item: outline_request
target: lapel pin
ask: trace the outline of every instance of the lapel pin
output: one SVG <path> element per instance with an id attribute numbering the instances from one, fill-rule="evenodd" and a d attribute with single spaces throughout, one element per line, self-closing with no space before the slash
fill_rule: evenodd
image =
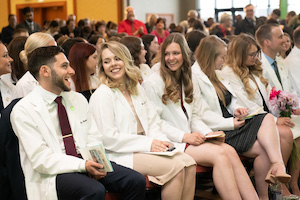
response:
<path id="1" fill-rule="evenodd" d="M 71 106 L 71 110 L 74 111 L 74 106 Z"/>

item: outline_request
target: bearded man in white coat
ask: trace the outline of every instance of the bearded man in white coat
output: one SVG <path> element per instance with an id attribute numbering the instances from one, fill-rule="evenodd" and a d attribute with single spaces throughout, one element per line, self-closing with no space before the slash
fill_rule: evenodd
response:
<path id="1" fill-rule="evenodd" d="M 29 94 L 17 103 L 13 109 L 11 115 L 11 120 L 12 126 L 19 140 L 21 165 L 25 176 L 25 183 L 27 194 L 29 200 L 34 199 L 38 200 L 43 199 L 51 200 L 60 199 L 105 199 L 106 190 L 114 192 L 120 192 L 123 199 L 134 199 L 139 200 L 144 198 L 145 192 L 145 177 L 134 171 L 112 162 L 113 172 L 101 172 L 103 165 L 95 162 L 82 159 L 80 155 L 78 149 L 96 145 L 101 143 L 101 136 L 91 115 L 88 111 L 88 104 L 85 98 L 81 94 L 71 91 L 69 79 L 75 72 L 70 66 L 68 61 L 60 47 L 52 46 L 48 47 L 41 47 L 33 51 L 28 57 L 28 66 L 29 70 L 39 82 L 39 85 Z M 69 128 L 66 136 L 64 129 L 66 123 L 62 123 L 62 117 L 67 123 Z M 64 109 L 64 117 L 61 116 Z M 65 141 L 68 137 L 69 142 Z M 57 99 L 61 99 L 59 103 Z"/>

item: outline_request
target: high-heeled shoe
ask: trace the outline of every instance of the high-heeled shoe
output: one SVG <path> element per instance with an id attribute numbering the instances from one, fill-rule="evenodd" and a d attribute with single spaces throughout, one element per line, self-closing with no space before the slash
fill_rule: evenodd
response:
<path id="1" fill-rule="evenodd" d="M 280 165 L 284 165 L 284 163 L 282 162 L 277 162 L 273 164 L 272 164 L 269 171 L 268 172 L 266 176 L 265 181 L 268 183 L 272 183 L 272 184 L 276 183 L 277 179 L 280 182 L 285 184 L 289 182 L 291 178 L 292 177 L 288 174 L 283 172 L 280 172 L 277 170 L 276 174 L 272 174 L 272 172 L 275 168 L 276 166 Z"/>

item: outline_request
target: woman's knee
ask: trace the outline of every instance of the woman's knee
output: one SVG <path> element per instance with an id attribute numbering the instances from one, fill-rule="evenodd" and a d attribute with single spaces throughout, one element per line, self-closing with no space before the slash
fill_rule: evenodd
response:
<path id="1" fill-rule="evenodd" d="M 280 140 L 287 142 L 290 144 L 294 143 L 293 142 L 293 134 L 290 128 L 285 126 L 280 126 L 279 128 L 278 126 Z"/>
<path id="2" fill-rule="evenodd" d="M 263 123 L 267 123 L 265 122 L 270 123 L 275 125 L 276 124 L 274 116 L 272 114 L 268 113 L 269 114 L 266 114 L 263 120 Z"/>

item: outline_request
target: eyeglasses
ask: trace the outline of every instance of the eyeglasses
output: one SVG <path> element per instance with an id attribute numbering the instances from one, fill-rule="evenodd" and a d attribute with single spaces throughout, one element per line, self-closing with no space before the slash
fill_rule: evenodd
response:
<path id="1" fill-rule="evenodd" d="M 254 52 L 247 55 L 254 59 L 255 58 L 259 56 L 260 52 L 261 51 L 256 51 L 258 52 Z"/>

